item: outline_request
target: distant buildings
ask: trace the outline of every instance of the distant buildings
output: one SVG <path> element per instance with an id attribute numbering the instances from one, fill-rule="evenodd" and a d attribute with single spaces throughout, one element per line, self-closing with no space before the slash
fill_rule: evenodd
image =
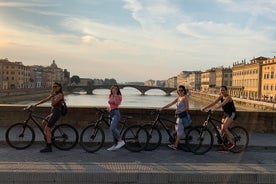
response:
<path id="1" fill-rule="evenodd" d="M 210 93 L 218 93 L 219 89 L 222 85 L 227 86 L 231 95 L 236 97 L 259 100 L 260 99 L 271 101 L 276 101 L 276 60 L 275 56 L 272 58 L 268 58 L 260 56 L 256 58 L 251 59 L 248 63 L 244 60 L 240 62 L 234 62 L 232 68 L 228 67 L 229 68 L 222 67 L 212 68 L 205 71 L 182 71 L 176 76 L 170 78 L 164 81 L 164 87 L 171 87 L 175 88 L 179 85 L 183 85 L 187 88 L 191 90 L 199 90 Z M 146 82 L 145 81 L 145 85 L 155 85 L 155 80 L 151 80 Z"/>
<path id="2" fill-rule="evenodd" d="M 68 82 L 70 78 L 70 73 L 62 69 L 57 66 L 54 59 L 50 66 L 43 66 L 37 65 L 29 66 L 25 66 L 20 62 L 12 62 L 7 59 L 0 59 L 0 89 L 15 89 L 38 88 L 46 88 L 51 87 L 53 82 L 58 82 L 64 84 Z"/>

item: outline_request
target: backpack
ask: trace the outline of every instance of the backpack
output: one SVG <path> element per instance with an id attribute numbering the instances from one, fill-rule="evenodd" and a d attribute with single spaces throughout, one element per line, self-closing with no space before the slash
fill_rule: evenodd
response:
<path id="1" fill-rule="evenodd" d="M 68 111 L 67 106 L 64 100 L 61 102 L 61 112 L 62 116 L 65 116 L 67 113 L 67 109 Z"/>

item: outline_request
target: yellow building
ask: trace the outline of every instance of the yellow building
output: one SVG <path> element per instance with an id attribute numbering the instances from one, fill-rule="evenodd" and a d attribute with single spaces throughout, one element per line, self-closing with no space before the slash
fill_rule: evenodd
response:
<path id="1" fill-rule="evenodd" d="M 261 95 L 262 99 L 270 101 L 275 101 L 276 99 L 276 60 L 275 56 L 272 58 L 268 58 L 267 60 L 263 61 L 262 68 L 262 76 L 261 91 Z"/>
<path id="2" fill-rule="evenodd" d="M 234 96 L 251 99 L 259 99 L 261 96 L 261 76 L 262 72 L 261 65 L 267 58 L 261 56 L 261 57 L 251 59 L 249 63 L 247 63 L 244 59 L 242 62 L 238 62 L 234 63 L 232 68 L 233 76 L 232 80 L 233 86 L 236 90 L 234 93 Z"/>
<path id="3" fill-rule="evenodd" d="M 215 69 L 211 69 L 201 73 L 201 91 L 205 91 L 206 92 L 210 90 L 210 89 L 215 87 L 216 83 L 216 76 Z"/>

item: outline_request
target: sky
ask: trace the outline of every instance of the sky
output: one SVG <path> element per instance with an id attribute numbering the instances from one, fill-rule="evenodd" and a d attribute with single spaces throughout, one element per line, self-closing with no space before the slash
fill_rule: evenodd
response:
<path id="1" fill-rule="evenodd" d="M 276 54 L 276 0 L 270 0 L 16 0 L 0 0 L 0 58 L 8 58 L 11 62 L 19 61 L 26 65 L 37 65 L 49 66 L 54 59 L 58 67 L 68 70 L 71 75 L 77 75 L 82 78 L 102 79 L 113 78 L 120 82 L 143 82 L 147 80 L 166 80 L 177 75 L 182 71 L 204 71 L 214 67 L 232 67 L 234 62 L 245 60 L 248 62 L 255 57 L 263 56 L 273 58 Z"/>

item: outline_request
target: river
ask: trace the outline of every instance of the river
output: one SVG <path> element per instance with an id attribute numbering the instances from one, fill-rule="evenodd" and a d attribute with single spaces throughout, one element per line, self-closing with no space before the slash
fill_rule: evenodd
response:
<path id="1" fill-rule="evenodd" d="M 123 96 L 123 100 L 121 106 L 122 107 L 141 107 L 152 108 L 150 107 L 156 108 L 161 107 L 169 103 L 177 97 L 177 93 L 172 93 L 171 96 L 165 96 L 164 92 L 158 89 L 154 89 L 147 91 L 145 95 L 143 97 L 141 94 L 137 89 L 131 88 L 125 88 L 120 90 Z M 104 89 L 97 89 L 93 91 L 94 95 L 87 95 L 86 92 L 82 92 L 67 94 L 65 97 L 66 102 L 68 106 L 107 106 L 108 97 L 110 90 Z M 191 109 L 198 109 L 203 105 L 192 101 L 190 101 L 189 104 Z M 15 103 L 20 104 L 33 104 L 37 102 L 38 101 L 32 101 L 26 100 L 28 101 L 18 101 Z M 49 105 L 49 103 L 46 103 L 42 105 L 45 106 Z M 175 105 L 171 107 L 171 108 L 175 108 Z"/>

